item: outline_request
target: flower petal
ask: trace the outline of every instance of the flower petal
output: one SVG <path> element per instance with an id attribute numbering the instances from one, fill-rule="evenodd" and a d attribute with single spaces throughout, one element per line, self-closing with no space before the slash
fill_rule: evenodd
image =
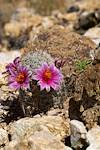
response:
<path id="1" fill-rule="evenodd" d="M 16 89 L 20 89 L 21 86 L 19 86 L 21 85 L 16 82 L 13 82 L 9 84 L 9 87 L 13 89 L 13 88 Z"/>
<path id="2" fill-rule="evenodd" d="M 15 76 L 8 76 L 8 81 L 10 82 L 14 82 L 15 80 Z"/>
<path id="3" fill-rule="evenodd" d="M 60 85 L 58 84 L 53 83 L 50 85 L 54 90 L 58 90 Z"/>
<path id="4" fill-rule="evenodd" d="M 38 85 L 40 85 L 40 89 L 43 90 L 46 88 L 47 84 L 44 82 L 40 81 L 39 80 Z"/>
<path id="5" fill-rule="evenodd" d="M 23 83 L 21 86 L 21 88 L 27 89 L 31 88 L 30 87 L 29 83 Z"/>
<path id="6" fill-rule="evenodd" d="M 51 64 L 50 67 L 47 63 L 43 63 L 45 64 L 41 64 L 43 65 L 34 72 L 36 73 L 33 78 L 35 80 L 37 80 L 41 90 L 46 89 L 48 91 L 50 91 L 50 87 L 54 89 L 54 90 L 58 90 L 62 81 L 63 77 L 62 73 L 61 72 L 58 68 L 56 68 L 54 64 Z M 45 71 L 48 70 L 49 70 L 51 74 L 50 78 L 47 79 L 49 80 L 45 80 L 44 75 L 45 75 Z"/>
<path id="7" fill-rule="evenodd" d="M 26 68 L 26 67 L 21 65 L 20 60 L 18 57 L 13 61 L 13 63 L 8 64 L 6 67 L 8 74 L 8 83 L 10 88 L 18 89 L 22 88 L 26 88 L 30 86 L 29 85 L 30 78 L 32 74 L 32 73 L 29 72 L 28 68 Z"/>
<path id="8" fill-rule="evenodd" d="M 50 90 L 50 85 L 46 85 L 46 91 L 49 92 Z"/>

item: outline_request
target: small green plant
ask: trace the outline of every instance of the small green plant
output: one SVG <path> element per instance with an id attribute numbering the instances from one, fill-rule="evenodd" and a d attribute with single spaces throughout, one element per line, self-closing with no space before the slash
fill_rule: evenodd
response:
<path id="1" fill-rule="evenodd" d="M 81 72 L 85 70 L 87 66 L 88 65 L 92 62 L 89 60 L 78 60 L 77 62 L 76 60 L 75 67 L 76 65 L 76 70 L 79 70 Z"/>

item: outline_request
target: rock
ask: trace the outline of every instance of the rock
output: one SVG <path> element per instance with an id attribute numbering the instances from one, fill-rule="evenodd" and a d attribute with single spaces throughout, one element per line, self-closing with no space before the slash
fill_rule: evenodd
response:
<path id="1" fill-rule="evenodd" d="M 8 145 L 8 146 L 5 147 L 5 150 L 18 150 L 16 149 L 24 150 L 22 149 L 26 150 L 30 150 L 28 149 L 33 150 L 72 150 L 71 148 L 66 146 L 55 136 L 49 131 L 36 131 L 34 134 L 29 137 L 27 141 L 20 141 L 20 142 L 15 140 L 11 141 Z"/>
<path id="2" fill-rule="evenodd" d="M 76 97 L 77 100 L 81 100 L 83 92 L 83 85 L 80 85 L 79 72 L 76 76 L 76 62 L 79 61 L 80 61 L 80 67 L 81 65 L 81 61 L 87 60 L 85 61 L 87 62 L 91 62 L 93 58 L 92 58 L 90 54 L 96 47 L 95 43 L 90 40 L 90 39 L 73 32 L 69 32 L 66 28 L 59 26 L 53 26 L 52 28 L 44 30 L 39 33 L 38 33 L 37 37 L 30 40 L 27 46 L 27 47 L 26 51 L 23 51 L 22 60 L 26 57 L 27 58 L 28 54 L 39 52 L 37 53 L 39 54 L 41 50 L 45 51 L 51 54 L 54 59 L 60 59 L 61 61 L 65 61 L 65 63 L 62 67 L 61 69 L 65 79 L 64 84 L 65 82 L 64 90 L 60 93 L 62 93 L 62 96 L 59 96 L 59 100 L 61 97 L 61 100 L 66 101 L 68 97 Z M 69 110 L 67 112 L 69 111 L 69 116 L 71 112 L 74 116 L 76 114 L 71 111 L 70 112 L 70 109 L 68 105 L 64 108 Z M 71 109 L 75 109 L 76 105 L 75 106 Z M 80 96 L 79 97 L 78 99 L 76 95 Z M 65 92 L 63 95 L 63 91 L 65 90 Z M 74 86 L 75 84 L 75 88 L 74 90 Z M 86 67 L 88 66 L 86 65 L 85 65 Z M 79 112 L 78 108 L 76 111 L 78 110 Z M 78 116 L 80 113 L 78 114 L 77 112 Z M 84 81 L 86 82 L 85 79 Z M 76 119 L 75 117 L 74 119 Z M 34 38 L 34 35 L 33 36 Z M 84 68 L 83 69 L 84 71 Z M 81 77 L 81 74 L 80 75 Z M 83 81 L 83 78 L 82 79 Z M 75 83 L 76 82 L 78 83 Z M 58 99 L 57 100 L 58 102 Z"/>
<path id="3" fill-rule="evenodd" d="M 1 86 L 4 82 L 5 84 L 5 80 L 4 80 L 2 72 L 4 72 L 5 68 L 5 63 L 4 65 L 2 61 L 0 64 L 0 84 Z"/>
<path id="4" fill-rule="evenodd" d="M 41 25 L 42 21 L 43 21 L 41 16 L 37 15 L 34 15 L 34 13 L 31 9 L 25 8 L 19 8 L 17 9 L 16 9 L 12 16 L 10 21 L 9 22 L 5 24 L 4 28 L 5 34 L 7 37 L 8 43 L 8 47 L 11 48 L 15 49 L 19 49 L 23 47 L 24 47 L 27 42 L 29 38 L 30 31 L 31 31 L 33 26 L 34 27 Z"/>
<path id="5" fill-rule="evenodd" d="M 85 150 L 99 150 L 100 149 L 100 145 L 98 148 L 98 145 L 96 146 L 93 145 L 86 148 L 88 149 Z"/>
<path id="6" fill-rule="evenodd" d="M 33 117 L 35 118 L 41 118 L 41 116 L 42 115 L 38 114 Z"/>
<path id="7" fill-rule="evenodd" d="M 40 33 L 38 35 L 33 41 L 29 41 L 28 50 L 23 54 L 21 59 L 23 65 L 29 67 L 30 71 L 32 68 L 32 71 L 35 63 L 35 68 L 39 61 L 40 62 L 42 62 L 39 65 L 43 62 L 40 60 L 47 60 L 43 58 L 47 58 L 46 55 L 43 55 L 44 52 L 48 54 L 50 53 L 54 58 L 54 62 L 53 60 L 54 63 L 57 56 L 58 58 L 56 59 L 61 59 L 63 62 L 65 59 L 65 63 L 63 68 L 62 66 L 62 71 L 66 78 L 72 75 L 74 71 L 75 61 L 78 59 L 91 59 L 90 54 L 91 48 L 89 47 L 95 47 L 95 44 L 89 39 L 73 32 L 69 32 L 59 26 L 57 27 L 53 27 L 49 29 L 47 29 Z M 42 93 L 44 92 L 39 93 L 41 92 L 36 88 L 36 89 L 38 91 L 34 92 L 38 94 L 36 96 L 33 91 L 32 97 L 30 97 L 30 102 L 28 105 L 27 103 L 27 99 L 24 98 L 23 106 L 26 106 L 24 107 L 26 115 L 27 116 L 34 114 L 32 113 L 40 112 L 45 110 L 46 112 L 52 107 L 56 108 L 59 107 L 61 108 L 61 106 L 66 99 L 67 96 L 66 95 L 70 93 L 70 97 L 73 94 L 69 92 L 69 88 L 67 82 L 65 81 L 66 86 L 64 85 L 63 87 L 63 84 L 60 91 L 59 89 L 58 98 L 56 95 L 52 100 L 52 95 L 51 93 L 47 94 Z M 42 101 L 41 95 L 46 95 L 42 97 L 46 100 Z M 29 104 L 31 104 L 30 106 L 30 110 L 27 109 Z M 47 61 L 47 63 L 51 62 L 49 58 Z M 33 59 L 33 57 L 37 55 L 38 53 L 38 56 Z M 38 95 L 40 97 L 37 99 Z M 50 100 L 47 99 L 50 97 Z M 41 56 L 39 59 L 39 55 Z M 24 93 L 23 96 L 25 97 Z M 69 79 L 68 83 L 70 81 Z M 29 112 L 29 113 L 26 112 L 30 111 Z M 41 55 L 42 53 L 42 57 Z M 34 99 L 33 97 L 34 95 Z M 39 102 L 38 100 L 39 98 Z"/>
<path id="8" fill-rule="evenodd" d="M 1 24 L 4 25 L 4 23 L 8 22 L 12 14 L 15 10 L 16 8 L 21 7 L 21 8 L 27 6 L 29 2 L 25 1 L 19 1 L 19 0 L 16 2 L 13 1 L 13 2 L 6 1 L 5 4 L 3 0 L 1 0 L 0 3 L 0 14 Z"/>
<path id="9" fill-rule="evenodd" d="M 65 150 L 72 150 L 72 148 L 67 146 L 66 146 Z"/>
<path id="10" fill-rule="evenodd" d="M 82 72 L 84 73 L 78 74 L 78 75 L 75 82 L 75 88 L 74 99 L 70 99 L 69 104 L 69 113 L 70 119 L 73 119 L 82 120 L 85 124 L 88 129 L 92 128 L 95 125 L 93 124 L 97 124 L 100 125 L 100 119 L 99 121 L 100 111 L 100 78 L 100 65 L 98 59 L 97 60 L 97 64 L 91 64 Z"/>
<path id="11" fill-rule="evenodd" d="M 60 109 L 50 109 L 52 110 L 48 111 L 48 116 L 57 116 L 61 114 L 62 112 L 62 110 Z"/>
<path id="12" fill-rule="evenodd" d="M 20 21 L 25 19 L 26 20 L 30 19 L 34 14 L 34 10 L 30 8 L 30 9 L 26 7 L 17 7 L 17 10 L 16 8 L 11 17 L 11 21 L 12 20 Z"/>
<path id="13" fill-rule="evenodd" d="M 90 1 L 85 0 L 84 1 L 80 1 L 76 3 L 79 7 L 81 10 L 85 10 L 83 9 L 90 11 L 92 11 L 100 8 L 100 1 L 96 0 L 88 0 Z"/>
<path id="14" fill-rule="evenodd" d="M 86 59 L 91 59 L 90 55 L 90 51 L 94 49 L 95 49 L 96 45 L 90 39 L 73 32 L 71 32 L 65 28 L 64 28 L 60 26 L 53 26 L 52 28 L 44 30 L 37 34 L 37 35 L 34 39 L 34 35 L 33 34 L 33 39 L 31 39 L 28 43 L 27 47 L 27 51 L 24 52 L 26 53 L 28 51 L 38 51 L 42 50 L 46 51 L 52 55 L 54 57 L 55 57 L 66 60 L 66 62 L 63 69 L 63 72 L 65 76 L 68 75 L 70 75 L 71 72 L 73 67 L 76 60 L 83 59 L 88 58 Z"/>
<path id="15" fill-rule="evenodd" d="M 41 131 L 43 130 L 47 131 L 49 130 L 52 134 L 57 136 L 60 140 L 64 138 L 64 136 L 70 135 L 69 134 L 69 123 L 63 120 L 61 117 L 57 116 L 45 116 L 41 118 L 24 118 L 17 121 L 10 125 L 10 129 L 11 137 L 12 140 L 16 140 L 20 139 L 18 140 L 26 139 L 37 131 Z"/>
<path id="16" fill-rule="evenodd" d="M 38 15 L 34 15 L 34 13 L 31 9 L 25 8 L 18 8 L 20 9 L 16 9 L 12 16 L 10 21 L 9 22 L 5 24 L 4 28 L 5 34 L 7 37 L 8 47 L 11 48 L 15 49 L 19 49 L 23 47 L 24 47 L 27 42 L 29 38 L 30 31 L 32 30 L 32 27 L 35 27 L 41 24 L 42 22 L 42 17 Z"/>
<path id="17" fill-rule="evenodd" d="M 3 148 L 6 150 L 29 150 L 28 144 L 22 141 L 21 143 L 18 141 L 14 140 L 10 142 L 9 143 L 8 145 Z"/>
<path id="18" fill-rule="evenodd" d="M 95 27 L 90 29 L 83 35 L 90 37 L 91 38 L 95 38 L 93 39 L 98 38 L 100 38 L 100 27 Z"/>
<path id="19" fill-rule="evenodd" d="M 6 147 L 5 145 L 5 150 L 18 150 L 16 149 L 25 150 L 59 150 L 71 150 L 70 148 L 64 145 L 61 141 L 62 140 L 64 140 L 64 137 L 69 135 L 69 123 L 62 119 L 61 117 L 57 116 L 43 116 L 45 117 L 29 118 L 24 118 L 19 120 L 15 122 L 10 124 L 9 127 L 9 133 L 11 136 L 11 141 Z"/>
<path id="20" fill-rule="evenodd" d="M 0 52 L 0 66 L 1 64 L 6 65 L 8 63 L 12 62 L 16 57 L 20 57 L 21 54 L 20 51 L 11 51 L 9 52 Z"/>
<path id="21" fill-rule="evenodd" d="M 10 36 L 9 35 L 13 37 L 18 37 L 22 31 L 22 29 L 23 29 L 21 24 L 18 22 L 15 21 L 10 23 L 5 24 L 5 27 L 4 28 L 6 36 Z"/>
<path id="22" fill-rule="evenodd" d="M 96 44 L 98 48 L 100 41 L 100 27 L 93 27 L 95 28 L 90 28 L 84 35 L 90 38 L 91 38 Z"/>
<path id="23" fill-rule="evenodd" d="M 74 22 L 78 19 L 77 13 L 75 12 L 71 13 L 67 13 L 62 16 L 62 19 L 66 19 L 66 20 L 71 23 L 69 25 L 70 27 L 72 22 L 72 28 L 74 26 Z M 68 24 L 67 25 L 68 27 Z M 70 31 L 70 30 L 69 29 L 69 31 Z M 72 31 L 73 31 L 73 30 L 72 29 Z"/>
<path id="24" fill-rule="evenodd" d="M 86 127 L 90 129 L 91 128 L 96 124 L 100 124 L 99 118 L 100 114 L 100 105 L 99 105 L 89 108 L 82 113 L 82 117 L 81 115 L 83 121 L 85 122 L 86 126 Z M 99 101 L 98 102 L 99 104 Z"/>
<path id="25" fill-rule="evenodd" d="M 6 83 L 5 82 L 5 80 L 4 80 L 2 72 L 6 71 L 5 70 L 5 66 L 9 63 L 10 63 L 17 57 L 21 55 L 19 51 L 12 51 L 8 52 L 0 52 L 0 84 Z"/>
<path id="26" fill-rule="evenodd" d="M 72 32 L 70 32 L 64 28 L 60 26 L 53 26 L 52 28 L 45 30 L 41 31 L 37 36 L 34 40 L 34 38 L 30 40 L 28 46 L 29 50 L 33 50 L 34 51 L 43 49 L 48 51 L 52 55 L 58 57 L 56 56 L 66 57 L 75 55 L 75 52 L 78 51 L 80 52 L 77 55 L 78 58 L 80 54 L 81 55 L 84 57 L 89 57 L 88 53 L 90 50 L 95 48 L 95 44 L 89 39 L 76 33 Z M 88 48 L 88 52 L 87 50 Z"/>
<path id="27" fill-rule="evenodd" d="M 98 48 L 97 49 L 95 53 L 95 60 L 98 62 L 100 62 L 100 47 Z"/>
<path id="28" fill-rule="evenodd" d="M 28 143 L 29 141 L 31 149 L 36 150 L 65 150 L 65 148 L 66 148 L 64 144 L 60 142 L 60 140 L 55 136 L 49 132 L 47 131 L 38 131 L 34 133 L 35 134 L 30 137 Z"/>
<path id="29" fill-rule="evenodd" d="M 42 25 L 44 29 L 52 27 L 54 23 L 52 18 L 44 17 L 42 23 Z"/>
<path id="30" fill-rule="evenodd" d="M 32 27 L 39 26 L 37 25 L 41 24 L 42 20 L 42 17 L 38 15 L 34 15 L 34 13 L 31 9 L 25 8 L 18 8 L 20 9 L 16 9 L 16 10 L 13 14 L 9 23 L 6 23 L 4 27 L 5 33 L 6 35 L 12 37 L 16 37 L 16 38 L 23 34 L 24 33 L 28 31 L 28 32 L 30 31 Z"/>
<path id="31" fill-rule="evenodd" d="M 71 6 L 67 9 L 67 13 L 78 12 L 79 11 L 79 7 L 77 5 L 73 5 Z"/>
<path id="32" fill-rule="evenodd" d="M 0 129 L 0 146 L 4 145 L 2 144 L 7 144 L 9 140 L 8 139 L 8 135 L 7 131 L 1 128 Z"/>
<path id="33" fill-rule="evenodd" d="M 65 150 L 72 150 L 72 148 L 69 148 L 71 147 L 66 146 Z"/>
<path id="34" fill-rule="evenodd" d="M 98 9 L 96 10 L 91 11 L 87 11 L 83 10 L 85 11 L 81 10 L 83 11 L 78 15 L 76 16 L 78 16 L 76 21 L 74 23 L 74 28 L 78 33 L 83 34 L 90 28 L 92 27 L 92 28 L 96 26 L 96 25 L 99 26 L 100 18 L 100 10 Z"/>
<path id="35" fill-rule="evenodd" d="M 1 100 L 0 103 L 0 125 L 2 121 L 3 122 L 5 121 L 3 120 L 5 115 L 6 117 L 8 113 L 7 109 L 9 109 L 9 107 L 7 107 L 6 108 L 2 105 L 1 104 Z M 1 98 L 5 95 L 1 93 L 1 91 L 0 89 L 0 94 L 1 94 L 0 97 Z M 3 95 L 3 96 L 2 97 L 2 95 Z M 5 109 L 4 110 L 4 108 L 5 108 Z"/>
<path id="36" fill-rule="evenodd" d="M 26 46 L 26 44 L 29 38 L 29 36 L 26 30 L 26 33 L 21 34 L 19 37 L 15 37 L 9 36 L 8 39 L 8 48 L 11 49 L 15 49 L 13 50 L 24 48 L 22 47 Z"/>
<path id="37" fill-rule="evenodd" d="M 4 37 L 4 32 L 3 27 L 4 29 L 4 24 L 8 22 L 11 16 L 11 15 L 13 12 L 15 8 L 15 7 L 19 6 L 17 4 L 19 3 L 16 3 L 16 5 L 12 5 L 15 3 L 11 2 L 10 4 L 7 0 L 4 4 L 3 0 L 1 0 L 0 3 L 0 38 L 2 34 Z"/>
<path id="38" fill-rule="evenodd" d="M 100 126 L 96 126 L 94 127 L 90 130 L 88 131 L 87 136 L 87 141 L 88 141 L 90 146 L 85 150 L 99 150 L 100 148 Z"/>
<path id="39" fill-rule="evenodd" d="M 42 22 L 42 17 L 38 15 L 34 15 L 34 13 L 31 9 L 25 8 L 21 8 L 23 7 L 16 9 L 12 16 L 10 21 L 9 22 L 5 24 L 4 28 L 5 34 L 7 37 L 8 43 L 7 43 L 9 48 L 18 49 L 19 49 L 25 46 L 28 40 L 29 40 L 30 32 L 34 26 L 35 29 L 36 26 L 40 26 Z"/>
<path id="40" fill-rule="evenodd" d="M 72 120 L 70 121 L 71 133 L 71 143 L 72 147 L 76 149 L 81 148 L 85 145 L 82 144 L 85 143 L 86 137 L 87 132 L 85 127 L 83 123 L 77 120 Z M 84 141 L 83 143 L 81 142 Z"/>
<path id="41" fill-rule="evenodd" d="M 0 85 L 3 81 L 4 82 L 2 71 L 3 73 L 5 71 L 5 67 L 8 63 L 12 62 L 15 58 L 21 55 L 19 51 L 11 51 L 9 52 L 0 52 Z"/>
<path id="42" fill-rule="evenodd" d="M 78 30 L 83 30 L 84 31 L 92 27 L 93 27 L 98 24 L 98 22 L 94 12 L 84 12 L 79 16 L 78 21 L 75 25 L 75 29 Z"/>
<path id="43" fill-rule="evenodd" d="M 45 0 L 34 1 L 36 0 L 31 0 L 31 5 L 35 10 L 35 12 L 41 15 L 45 16 L 49 16 L 52 12 L 54 10 L 59 10 L 63 12 L 64 12 L 66 5 L 66 4 L 65 0 L 54 0 L 56 1 L 49 0 L 43 1 Z"/>
<path id="44" fill-rule="evenodd" d="M 80 80 L 84 80 L 84 82 L 82 81 L 85 89 L 83 93 L 84 93 L 83 96 L 81 103 L 80 101 L 80 106 L 81 118 L 84 122 L 86 125 L 86 127 L 90 129 L 91 128 L 95 125 L 93 124 L 98 124 L 99 126 L 100 122 L 99 118 L 100 114 L 100 85 L 99 87 L 100 83 L 100 65 L 97 57 L 97 64 L 92 65 L 88 66 L 88 68 L 84 71 L 84 75 L 80 76 L 83 78 Z"/>
<path id="45" fill-rule="evenodd" d="M 12 90 L 8 88 L 10 87 L 6 86 L 6 84 L 7 82 L 5 78 L 4 79 L 4 74 L 1 73 L 5 72 L 5 66 L 9 63 L 13 62 L 13 60 L 17 57 L 21 55 L 19 51 L 11 51 L 9 52 L 0 52 L 0 99 L 2 100 L 6 100 L 9 96 L 10 93 L 8 92 Z"/>

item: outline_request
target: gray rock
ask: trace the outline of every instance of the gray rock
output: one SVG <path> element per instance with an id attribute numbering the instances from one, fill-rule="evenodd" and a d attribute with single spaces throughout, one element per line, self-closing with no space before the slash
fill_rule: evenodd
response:
<path id="1" fill-rule="evenodd" d="M 94 127 L 90 130 L 88 131 L 87 136 L 87 141 L 88 141 L 90 145 L 86 150 L 100 150 L 100 126 L 96 126 Z"/>
<path id="2" fill-rule="evenodd" d="M 0 129 L 0 146 L 7 143 L 8 141 L 8 136 L 7 131 L 1 128 Z"/>
<path id="3" fill-rule="evenodd" d="M 100 27 L 93 27 L 95 28 L 90 28 L 84 35 L 91 38 L 92 40 L 93 41 L 94 41 L 97 46 L 99 45 L 100 41 Z"/>
<path id="4" fill-rule="evenodd" d="M 67 146 L 66 146 L 64 150 L 72 150 L 72 148 L 71 148 Z"/>
<path id="5" fill-rule="evenodd" d="M 3 148 L 6 150 L 18 150 L 16 149 L 20 148 L 20 150 L 22 150 L 18 141 L 14 140 L 10 142 L 9 143 L 8 145 Z M 24 150 L 26 150 L 25 147 Z"/>
<path id="6" fill-rule="evenodd" d="M 86 140 L 86 134 L 87 132 L 85 127 L 83 123 L 77 120 L 71 120 L 70 124 L 71 128 L 71 143 L 72 147 L 77 148 L 75 149 L 80 148 L 84 147 L 83 146 L 83 144 L 81 142 L 82 138 L 84 140 Z"/>
<path id="7" fill-rule="evenodd" d="M 97 144 L 97 146 L 92 145 L 90 146 L 85 150 L 100 150 L 100 145 L 99 148 Z"/>
<path id="8" fill-rule="evenodd" d="M 52 110 L 48 111 L 48 116 L 57 116 L 62 113 L 61 110 L 62 109 L 50 109 Z"/>

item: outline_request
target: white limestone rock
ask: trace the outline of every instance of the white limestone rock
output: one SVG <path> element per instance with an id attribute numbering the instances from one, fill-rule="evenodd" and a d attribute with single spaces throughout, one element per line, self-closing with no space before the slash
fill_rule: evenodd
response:
<path id="1" fill-rule="evenodd" d="M 48 131 L 38 131 L 34 133 L 35 134 L 30 137 L 28 142 L 30 143 L 31 150 L 70 150 L 67 148 L 66 147 L 58 138 Z"/>
<path id="2" fill-rule="evenodd" d="M 29 137 L 37 131 L 39 131 L 43 130 L 48 131 L 48 130 L 55 135 L 61 140 L 62 139 L 66 136 L 69 136 L 69 122 L 68 122 L 61 117 L 59 116 L 43 116 L 45 117 L 35 118 L 24 118 L 17 121 L 10 125 L 10 127 L 11 139 L 14 140 L 21 139 L 19 140 L 26 139 Z"/>
<path id="3" fill-rule="evenodd" d="M 100 150 L 100 126 L 96 126 L 94 127 L 90 130 L 88 131 L 87 136 L 87 140 L 90 145 L 86 150 Z"/>
<path id="4" fill-rule="evenodd" d="M 83 123 L 77 120 L 72 120 L 70 121 L 71 133 L 71 143 L 72 147 L 77 148 L 75 149 L 80 148 L 84 147 L 83 146 L 83 144 L 81 142 L 82 138 L 84 141 L 86 138 L 86 136 L 87 132 L 85 127 Z"/>
<path id="5" fill-rule="evenodd" d="M 94 28 L 90 28 L 84 35 L 92 39 L 92 41 L 94 41 L 97 46 L 99 45 L 100 41 L 100 27 L 92 27 Z"/>
<path id="6" fill-rule="evenodd" d="M 26 140 L 21 140 L 21 141 L 17 139 L 18 140 L 12 140 L 6 147 L 5 145 L 5 150 L 72 150 L 71 148 L 66 146 L 55 136 L 49 131 L 41 130 L 43 131 L 37 131 Z"/>
<path id="7" fill-rule="evenodd" d="M 8 139 L 8 135 L 7 131 L 1 128 L 0 129 L 0 146 L 7 143 L 9 140 Z"/>

